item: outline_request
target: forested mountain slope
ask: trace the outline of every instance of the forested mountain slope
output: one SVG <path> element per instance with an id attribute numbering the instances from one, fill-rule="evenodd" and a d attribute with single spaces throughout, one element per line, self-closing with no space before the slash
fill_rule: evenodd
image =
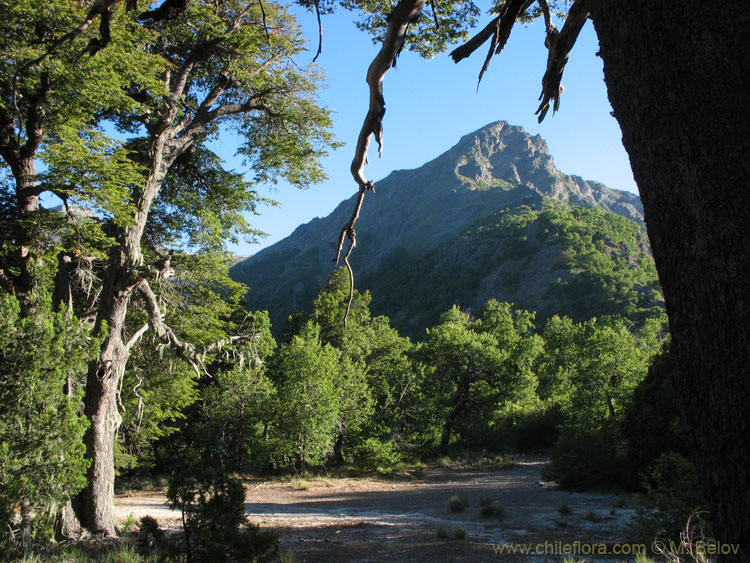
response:
<path id="1" fill-rule="evenodd" d="M 492 297 L 538 312 L 540 320 L 554 313 L 566 314 L 578 320 L 615 313 L 638 317 L 648 308 L 660 306 L 661 297 L 643 226 L 642 207 L 638 196 L 557 171 L 544 140 L 506 122 L 496 122 L 462 138 L 452 149 L 417 169 L 395 171 L 376 184 L 378 193 L 368 196 L 357 228 L 358 245 L 350 260 L 357 275 L 357 288 L 372 292 L 372 313 L 388 315 L 402 332 L 418 337 L 452 304 L 478 309 Z M 332 269 L 337 235 L 353 209 L 354 197 L 343 202 L 328 216 L 299 226 L 292 235 L 233 267 L 232 277 L 249 285 L 248 307 L 268 310 L 277 331 L 291 312 L 306 309 Z"/>

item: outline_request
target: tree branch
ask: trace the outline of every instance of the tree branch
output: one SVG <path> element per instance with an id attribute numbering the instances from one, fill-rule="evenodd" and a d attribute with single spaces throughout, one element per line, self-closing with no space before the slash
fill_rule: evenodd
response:
<path id="1" fill-rule="evenodd" d="M 354 280 L 352 268 L 347 260 L 356 244 L 356 234 L 354 227 L 359 217 L 366 191 L 370 190 L 374 191 L 374 184 L 365 178 L 364 173 L 371 136 L 374 136 L 379 147 L 379 154 L 382 155 L 383 130 L 382 122 L 385 112 L 385 102 L 383 94 L 383 85 L 385 74 L 394 65 L 397 55 L 403 46 L 408 25 L 419 17 L 425 5 L 425 0 L 401 0 L 388 17 L 389 24 L 381 49 L 369 66 L 366 80 L 370 90 L 369 108 L 359 135 L 354 158 L 351 165 L 351 171 L 355 181 L 360 188 L 353 213 L 350 219 L 342 228 L 338 237 L 337 252 L 334 262 L 338 263 L 346 237 L 350 240 L 350 246 L 344 259 L 350 274 L 350 298 L 344 320 L 346 326 L 353 297 Z"/>
<path id="2" fill-rule="evenodd" d="M 162 341 L 173 349 L 180 358 L 188 362 L 199 378 L 202 374 L 209 375 L 202 358 L 207 354 L 225 347 L 241 342 L 257 340 L 261 334 L 254 332 L 249 334 L 235 335 L 228 336 L 204 347 L 200 352 L 193 344 L 181 341 L 174 331 L 164 321 L 164 315 L 161 311 L 157 298 L 147 281 L 143 279 L 137 287 L 145 299 L 149 315 L 149 321 L 138 329 L 128 341 L 126 347 L 128 351 L 132 348 L 148 329 L 150 325 Z"/>
<path id="3" fill-rule="evenodd" d="M 322 45 L 323 29 L 322 25 L 320 9 L 319 0 L 314 0 L 314 5 L 317 19 L 318 27 L 318 45 L 316 53 L 312 60 L 313 64 L 317 59 L 322 51 Z"/>
<path id="4" fill-rule="evenodd" d="M 546 72 L 542 80 L 542 92 L 540 96 L 541 103 L 536 112 L 539 116 L 537 121 L 542 122 L 548 111 L 551 100 L 553 103 L 553 113 L 559 109 L 559 98 L 562 91 L 561 82 L 564 70 L 568 60 L 570 53 L 589 14 L 589 0 L 576 0 L 571 7 L 564 25 L 559 34 L 555 30 L 551 35 L 548 28 L 547 44 L 549 53 Z"/>
<path id="5" fill-rule="evenodd" d="M 137 287 L 139 291 L 145 299 L 149 315 L 149 321 L 155 332 L 160 339 L 174 350 L 178 356 L 189 363 L 198 377 L 207 372 L 202 360 L 192 344 L 181 341 L 174 332 L 164 321 L 164 315 L 160 310 L 158 300 L 150 286 L 146 280 L 142 280 Z"/>
<path id="6" fill-rule="evenodd" d="M 147 321 L 146 323 L 139 328 L 127 342 L 125 346 L 128 353 L 131 349 L 145 333 L 148 329 L 150 325 Z"/>
<path id="7" fill-rule="evenodd" d="M 456 64 L 457 63 L 470 56 L 483 44 L 489 39 L 495 35 L 500 20 L 505 17 L 504 14 L 507 13 L 508 8 L 507 6 L 503 13 L 495 18 L 482 30 L 463 45 L 459 46 L 449 54 Z M 528 0 L 518 12 L 521 13 L 525 10 L 532 4 L 534 0 Z M 506 21 L 506 25 L 512 23 Z M 509 29 L 508 35 L 511 33 Z M 515 18 L 512 22 L 514 24 Z"/>
<path id="8" fill-rule="evenodd" d="M 464 45 L 454 50 L 450 55 L 456 63 L 469 56 L 491 36 L 492 41 L 478 78 L 478 86 L 488 67 L 491 59 L 495 54 L 499 54 L 505 46 L 518 16 L 531 4 L 533 0 L 509 0 L 505 5 L 503 11 L 478 34 Z"/>

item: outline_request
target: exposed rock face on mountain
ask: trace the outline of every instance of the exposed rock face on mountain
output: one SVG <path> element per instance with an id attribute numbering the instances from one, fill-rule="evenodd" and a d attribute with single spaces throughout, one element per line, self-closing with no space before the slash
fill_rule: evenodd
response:
<path id="1" fill-rule="evenodd" d="M 549 240 L 539 234 L 528 244 L 530 232 L 517 231 L 515 235 L 527 241 L 526 247 L 510 257 L 503 248 L 489 243 L 517 246 L 513 241 L 498 239 L 494 228 L 520 210 L 538 211 L 554 205 L 557 213 L 574 205 L 603 210 L 598 216 L 605 217 L 608 211 L 630 220 L 635 240 L 625 246 L 641 249 L 633 267 L 640 268 L 650 260 L 643 228 L 642 204 L 637 196 L 559 172 L 543 138 L 526 134 L 522 128 L 498 121 L 464 137 L 450 150 L 415 170 L 398 170 L 376 184 L 377 194 L 368 194 L 357 229 L 358 245 L 350 260 L 355 270 L 358 290 L 371 290 L 373 312 L 390 315 L 397 327 L 418 337 L 443 309 L 455 303 L 477 309 L 492 297 L 547 314 L 568 312 L 555 310 L 553 285 L 573 276 L 559 260 L 566 250 L 559 241 Z M 290 236 L 233 267 L 232 277 L 249 285 L 248 304 L 253 309 L 268 309 L 277 330 L 291 312 L 306 309 L 332 270 L 337 235 L 353 210 L 354 196 L 340 204 L 328 217 L 299 226 Z M 448 275 L 455 295 L 445 292 L 438 281 Z M 601 250 L 607 257 L 621 254 L 622 249 Z M 469 279 L 459 287 L 454 283 L 456 276 Z M 524 228 L 538 231 L 535 219 Z"/>

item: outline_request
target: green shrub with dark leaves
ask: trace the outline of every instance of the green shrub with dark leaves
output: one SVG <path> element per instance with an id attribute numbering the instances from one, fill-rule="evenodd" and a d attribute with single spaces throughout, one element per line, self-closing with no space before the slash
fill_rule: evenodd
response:
<path id="1" fill-rule="evenodd" d="M 278 554 L 278 539 L 275 534 L 248 523 L 244 510 L 245 491 L 241 480 L 229 476 L 222 468 L 208 467 L 198 451 L 191 449 L 185 454 L 181 464 L 175 468 L 170 478 L 167 496 L 173 508 L 181 509 L 184 535 L 182 550 L 190 562 L 239 561 L 263 562 L 272 560 Z"/>

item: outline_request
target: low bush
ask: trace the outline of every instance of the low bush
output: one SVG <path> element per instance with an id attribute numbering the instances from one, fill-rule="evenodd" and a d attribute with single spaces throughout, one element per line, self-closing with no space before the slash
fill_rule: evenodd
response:
<path id="1" fill-rule="evenodd" d="M 560 437 L 551 454 L 551 463 L 543 469 L 542 475 L 544 479 L 557 481 L 564 488 L 579 490 L 599 486 L 619 486 L 629 481 L 628 462 L 624 454 L 625 445 L 616 422 L 607 420 L 601 428 L 591 429 L 573 425 L 563 428 Z"/>
<path id="2" fill-rule="evenodd" d="M 503 506 L 498 504 L 494 501 L 488 498 L 484 498 L 480 500 L 480 515 L 486 518 L 493 517 L 502 518 L 504 514 L 505 510 Z"/>
<path id="3" fill-rule="evenodd" d="M 373 470 L 382 475 L 388 475 L 392 473 L 401 460 L 401 456 L 394 448 L 392 442 L 383 442 L 375 438 L 367 438 L 355 446 L 353 452 L 354 458 L 357 466 L 364 469 Z"/>
<path id="4" fill-rule="evenodd" d="M 634 499 L 635 515 L 632 521 L 632 528 L 638 539 L 648 543 L 656 538 L 679 541 L 680 535 L 691 516 L 696 513 L 701 514 L 695 524 L 710 533 L 710 525 L 705 514 L 700 512 L 702 507 L 706 506 L 699 484 L 696 470 L 692 463 L 680 454 L 670 452 L 661 455 L 644 477 L 645 492 L 636 494 Z"/>
<path id="5" fill-rule="evenodd" d="M 449 508 L 451 512 L 461 512 L 465 510 L 469 505 L 468 501 L 464 498 L 459 495 L 452 495 L 449 500 Z"/>
<path id="6" fill-rule="evenodd" d="M 194 450 L 188 450 L 183 459 L 183 464 L 170 476 L 167 496 L 173 509 L 178 508 L 182 511 L 183 529 L 182 550 L 190 561 L 221 561 L 236 560 L 260 562 L 273 560 L 278 554 L 278 539 L 276 535 L 249 523 L 244 511 L 245 490 L 241 481 L 228 475 L 219 468 L 206 466 L 202 457 Z"/>

